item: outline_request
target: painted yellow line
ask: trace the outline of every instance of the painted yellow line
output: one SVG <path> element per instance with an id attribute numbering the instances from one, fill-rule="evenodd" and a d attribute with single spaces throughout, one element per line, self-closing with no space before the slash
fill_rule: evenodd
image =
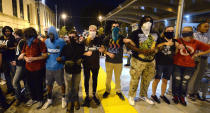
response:
<path id="1" fill-rule="evenodd" d="M 113 81 L 111 83 L 111 88 L 112 86 L 111 94 L 107 97 L 109 98 L 103 99 L 102 100 L 102 96 L 105 90 L 106 77 L 106 73 L 101 67 L 99 71 L 98 82 L 97 91 L 99 96 L 101 97 L 101 103 L 103 107 L 105 113 L 138 113 L 134 107 L 130 105 L 129 104 L 128 99 L 127 101 L 127 97 L 125 101 L 120 100 L 120 99 L 115 93 L 114 88 L 115 90 L 115 85 Z"/>
<path id="2" fill-rule="evenodd" d="M 84 72 L 82 70 L 81 75 L 81 80 L 82 90 L 83 100 L 84 100 L 86 95 L 84 85 Z M 90 111 L 88 107 L 83 107 L 84 111 L 84 113 L 90 113 Z"/>

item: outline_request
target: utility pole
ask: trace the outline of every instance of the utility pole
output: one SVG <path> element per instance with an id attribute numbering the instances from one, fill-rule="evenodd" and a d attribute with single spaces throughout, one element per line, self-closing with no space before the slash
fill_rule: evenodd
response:
<path id="1" fill-rule="evenodd" d="M 58 29 L 58 25 L 57 24 L 58 20 L 57 15 L 58 17 L 57 12 L 57 4 L 55 5 L 56 15 L 56 29 Z"/>
<path id="2" fill-rule="evenodd" d="M 41 34 L 41 30 L 40 19 L 40 0 L 38 0 L 38 6 L 37 10 L 38 18 L 38 24 L 39 30 L 39 34 Z"/>
<path id="3" fill-rule="evenodd" d="M 176 26 L 176 30 L 175 37 L 176 39 L 180 37 L 180 33 L 182 25 L 183 15 L 183 14 L 184 0 L 179 0 L 178 10 L 177 17 Z"/>

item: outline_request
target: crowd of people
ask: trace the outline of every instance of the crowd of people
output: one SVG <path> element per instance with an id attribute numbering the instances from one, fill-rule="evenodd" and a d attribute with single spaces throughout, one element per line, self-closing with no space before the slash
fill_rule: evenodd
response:
<path id="1" fill-rule="evenodd" d="M 123 47 L 125 46 L 132 51 L 131 59 L 130 76 L 131 76 L 128 100 L 131 105 L 135 105 L 135 99 L 134 101 L 140 78 L 141 80 L 139 98 L 150 104 L 154 104 L 154 102 L 160 103 L 160 99 L 170 105 L 170 102 L 166 95 L 166 90 L 168 81 L 172 77 L 172 88 L 173 100 L 176 104 L 180 103 L 185 106 L 187 105 L 185 98 L 188 94 L 190 99 L 194 101 L 195 99 L 205 100 L 205 97 L 200 97 L 199 93 L 200 83 L 206 70 L 208 64 L 207 60 L 210 49 L 210 37 L 206 34 L 209 29 L 209 24 L 206 22 L 200 23 L 197 28 L 197 32 L 194 32 L 191 26 L 184 27 L 181 33 L 182 37 L 175 39 L 174 32 L 174 26 L 167 26 L 161 35 L 152 31 L 153 25 L 153 19 L 149 16 L 145 16 L 140 20 L 139 29 L 134 31 L 126 37 L 126 36 L 121 35 L 119 23 L 114 22 L 110 30 L 111 32 L 103 38 L 97 33 L 97 28 L 94 24 L 89 26 L 88 34 L 86 37 L 82 37 L 75 31 L 71 31 L 67 37 L 61 38 L 60 39 L 55 27 L 51 27 L 45 30 L 46 36 L 40 37 L 35 29 L 31 27 L 24 29 L 17 29 L 14 31 L 10 26 L 5 26 L 2 30 L 3 35 L 0 39 L 0 63 L 1 73 L 4 73 L 7 87 L 7 94 L 12 93 L 15 95 L 16 100 L 14 104 L 18 106 L 23 102 L 24 98 L 20 81 L 23 80 L 25 91 L 28 92 L 30 99 L 24 104 L 29 107 L 37 103 L 37 109 L 46 109 L 53 103 L 52 96 L 53 87 L 55 82 L 60 86 L 62 98 L 62 108 L 67 108 L 67 113 L 73 113 L 75 108 L 76 110 L 80 109 L 79 94 L 79 88 L 81 77 L 81 72 L 84 72 L 84 83 L 86 96 L 81 106 L 89 107 L 92 100 L 99 106 L 101 99 L 98 98 L 97 93 L 97 86 L 100 63 L 100 53 L 105 54 L 106 80 L 106 88 L 102 98 L 106 98 L 110 95 L 112 76 L 114 70 L 115 82 L 116 86 L 115 87 L 116 94 L 122 101 L 126 100 L 121 90 L 121 74 L 123 66 Z M 9 107 L 0 87 L 0 103 L 2 107 L 7 108 Z M 161 78 L 162 79 L 161 92 L 160 98 L 156 97 L 156 90 Z M 149 85 L 153 78 L 151 100 L 147 94 Z M 91 75 L 92 72 L 92 93 L 89 89 L 89 82 Z M 44 102 L 44 92 L 47 91 L 47 98 Z"/>

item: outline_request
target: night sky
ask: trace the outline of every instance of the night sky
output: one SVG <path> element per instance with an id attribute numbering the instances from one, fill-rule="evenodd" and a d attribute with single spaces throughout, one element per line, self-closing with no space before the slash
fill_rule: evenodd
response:
<path id="1" fill-rule="evenodd" d="M 54 9 L 55 4 L 58 4 L 58 15 L 60 15 L 64 12 L 69 16 L 67 20 L 66 21 L 66 25 L 74 25 L 78 31 L 82 32 L 85 28 L 86 30 L 90 24 L 95 24 L 99 25 L 100 24 L 98 20 L 97 19 L 98 15 L 102 15 L 104 16 L 109 12 L 114 9 L 121 3 L 126 0 L 46 0 L 46 4 L 52 9 Z M 61 19 L 61 25 L 63 25 L 63 21 Z"/>

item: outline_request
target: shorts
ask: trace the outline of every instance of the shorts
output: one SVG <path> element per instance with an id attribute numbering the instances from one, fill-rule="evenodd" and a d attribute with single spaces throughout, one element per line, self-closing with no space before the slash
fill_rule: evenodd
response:
<path id="1" fill-rule="evenodd" d="M 63 69 L 55 70 L 47 70 L 46 68 L 46 85 L 50 86 L 54 85 L 53 84 L 55 80 L 59 86 L 61 86 L 65 84 L 64 81 L 64 69 L 62 68 Z"/>
<path id="2" fill-rule="evenodd" d="M 167 80 L 170 80 L 170 76 L 172 75 L 173 71 L 173 65 L 157 65 L 157 67 L 155 79 L 159 79 L 163 78 Z"/>

